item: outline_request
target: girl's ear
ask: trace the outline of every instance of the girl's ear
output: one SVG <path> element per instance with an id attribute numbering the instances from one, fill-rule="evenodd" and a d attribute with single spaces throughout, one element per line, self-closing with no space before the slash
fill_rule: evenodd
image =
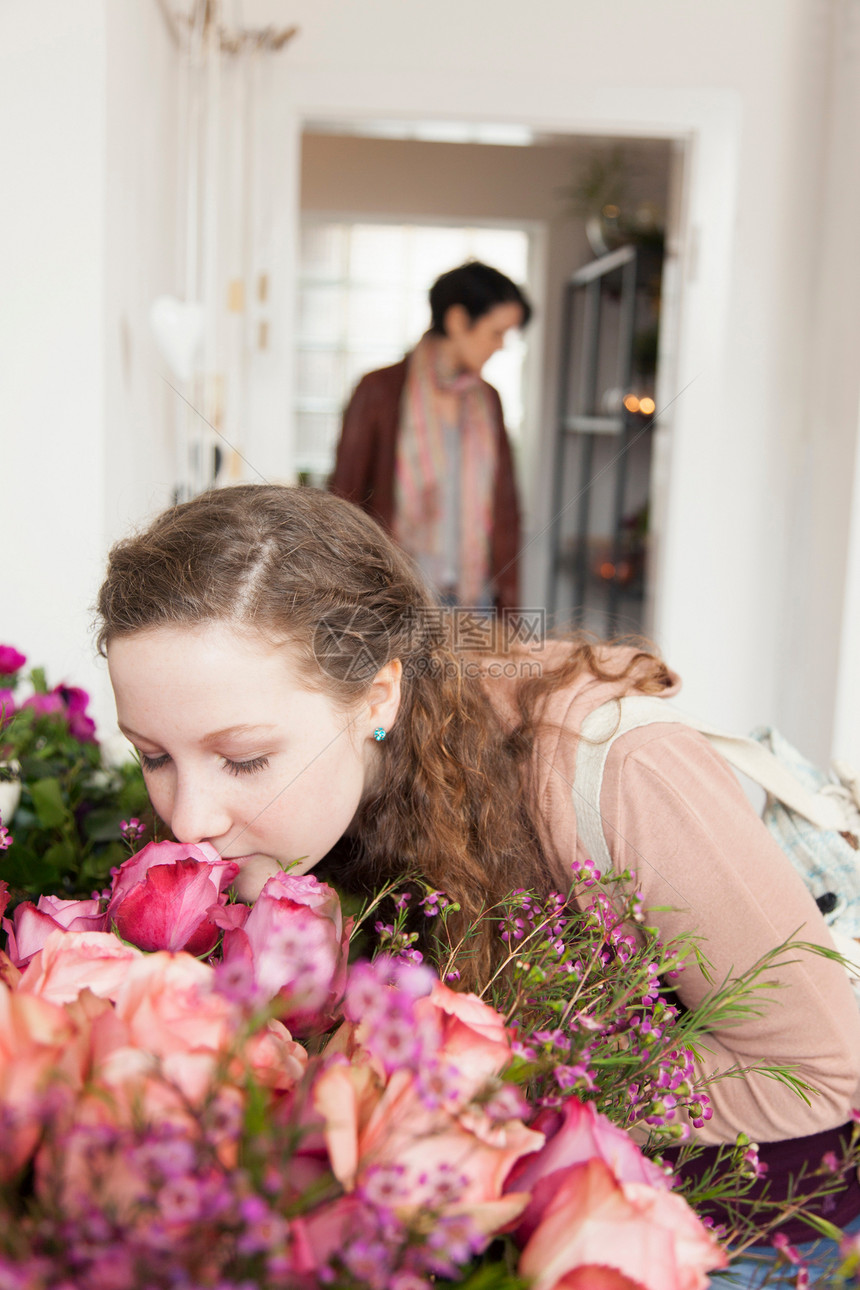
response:
<path id="1" fill-rule="evenodd" d="M 402 664 L 399 659 L 393 659 L 379 670 L 371 684 L 369 695 L 369 706 L 367 720 L 367 729 L 363 732 L 368 739 L 373 737 L 374 730 L 381 728 L 387 732 L 393 727 L 399 709 L 401 696 Z"/>

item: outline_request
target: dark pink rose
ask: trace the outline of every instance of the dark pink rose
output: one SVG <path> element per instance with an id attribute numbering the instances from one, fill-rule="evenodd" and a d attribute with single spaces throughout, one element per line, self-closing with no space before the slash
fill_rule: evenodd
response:
<path id="1" fill-rule="evenodd" d="M 79 687 L 66 686 L 61 684 L 46 694 L 37 693 L 28 697 L 21 706 L 33 709 L 38 716 L 57 716 L 65 718 L 71 734 L 81 742 L 95 742 L 95 723 L 87 714 L 86 710 L 90 700 L 87 692 Z"/>
<path id="2" fill-rule="evenodd" d="M 76 713 L 68 715 L 69 730 L 73 737 L 82 743 L 96 743 L 96 738 L 95 734 L 96 730 L 95 722 L 85 714 Z"/>
<path id="3" fill-rule="evenodd" d="M 530 1191 L 532 1198 L 517 1226 L 516 1235 L 520 1245 L 528 1241 L 561 1182 L 572 1167 L 597 1159 L 607 1165 L 617 1181 L 640 1183 L 668 1190 L 672 1181 L 661 1169 L 643 1155 L 630 1135 L 588 1104 L 570 1097 L 559 1110 L 543 1110 L 530 1122 L 529 1127 L 545 1134 L 545 1144 L 537 1151 L 517 1162 L 505 1183 L 505 1191 Z"/>
<path id="4" fill-rule="evenodd" d="M 8 645 L 0 645 L 0 675 L 13 675 L 23 667 L 27 661 L 25 656 L 12 646 Z"/>
<path id="5" fill-rule="evenodd" d="M 2 925 L 8 936 L 7 952 L 13 963 L 21 969 L 25 968 L 35 954 L 41 950 L 50 934 L 55 931 L 105 931 L 108 925 L 107 917 L 98 899 L 78 900 L 64 900 L 58 897 L 41 895 L 36 906 L 29 902 L 16 905 L 11 919 L 2 919 Z"/>
<path id="6" fill-rule="evenodd" d="M 209 843 L 199 845 L 161 842 L 149 844 L 121 866 L 114 880 L 107 912 L 109 922 L 123 939 L 144 950 L 185 950 L 194 955 L 206 954 L 214 948 L 220 933 L 214 917 L 227 900 L 226 889 L 238 873 L 238 866 L 232 861 L 223 860 Z"/>
<path id="7" fill-rule="evenodd" d="M 86 710 L 90 701 L 90 696 L 86 691 L 79 687 L 59 685 L 52 692 L 60 695 L 64 704 L 70 732 L 75 738 L 82 742 L 95 742 L 95 723 L 87 714 Z"/>
<path id="8" fill-rule="evenodd" d="M 68 712 L 80 714 L 85 712 L 90 702 L 90 695 L 81 688 L 61 684 L 53 688 L 54 692 L 60 695 Z"/>
<path id="9" fill-rule="evenodd" d="M 339 900 L 334 890 L 309 875 L 295 877 L 280 873 L 268 879 L 242 927 L 225 930 L 223 948 L 224 963 L 240 958 L 251 965 L 259 998 L 266 1002 L 281 993 L 286 1003 L 285 1023 L 294 1034 L 324 1027 L 345 986 L 350 925 L 344 926 Z"/>

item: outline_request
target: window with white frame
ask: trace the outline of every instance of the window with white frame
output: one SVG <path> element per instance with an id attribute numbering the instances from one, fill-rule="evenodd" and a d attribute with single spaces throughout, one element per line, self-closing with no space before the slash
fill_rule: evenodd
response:
<path id="1" fill-rule="evenodd" d="M 438 224 L 355 222 L 309 214 L 303 218 L 299 273 L 296 372 L 296 469 L 301 480 L 322 485 L 333 466 L 343 407 L 359 378 L 366 372 L 400 360 L 429 326 L 428 290 L 442 272 L 473 258 L 489 263 L 520 284 L 529 282 L 530 233 L 522 229 L 493 226 L 452 227 Z M 483 373 L 500 392 L 508 428 L 516 444 L 523 421 L 523 374 L 526 340 L 513 332 L 504 350 L 493 356 Z"/>

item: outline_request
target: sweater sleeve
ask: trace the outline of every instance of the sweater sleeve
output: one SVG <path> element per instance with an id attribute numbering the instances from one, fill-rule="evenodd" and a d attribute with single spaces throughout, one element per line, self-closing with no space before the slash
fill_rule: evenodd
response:
<path id="1" fill-rule="evenodd" d="M 501 610 L 514 611 L 520 607 L 519 567 L 521 532 L 519 504 L 515 471 L 510 441 L 504 423 L 502 406 L 497 392 L 491 387 L 497 420 L 498 462 L 494 487 L 493 506 L 492 567 L 497 607 Z"/>
<path id="2" fill-rule="evenodd" d="M 751 806 L 730 767 L 698 733 L 677 725 L 648 726 L 618 739 L 608 756 L 601 797 L 607 841 L 616 868 L 635 871 L 645 906 L 664 940 L 692 930 L 698 934 L 715 983 L 746 969 L 781 942 L 793 938 L 833 947 L 827 928 L 810 894 Z M 843 967 L 812 952 L 795 952 L 792 963 L 766 975 L 775 985 L 764 993 L 760 1014 L 710 1034 L 701 1049 L 705 1075 L 762 1062 L 788 1066 L 814 1089 L 809 1104 L 776 1080 L 755 1073 L 718 1080 L 709 1088 L 714 1114 L 697 1136 L 706 1143 L 732 1141 L 741 1129 L 760 1142 L 805 1136 L 846 1122 L 860 1081 L 860 1016 Z M 691 961 L 679 976 L 677 992 L 684 1005 L 695 1006 L 712 986 Z"/>
<path id="3" fill-rule="evenodd" d="M 357 385 L 344 412 L 340 439 L 338 444 L 334 469 L 329 481 L 330 491 L 365 508 L 371 500 L 378 432 L 378 411 L 372 381 L 366 375 Z"/>

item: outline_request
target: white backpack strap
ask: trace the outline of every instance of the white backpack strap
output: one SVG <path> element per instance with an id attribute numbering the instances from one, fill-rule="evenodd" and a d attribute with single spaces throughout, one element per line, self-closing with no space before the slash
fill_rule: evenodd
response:
<path id="1" fill-rule="evenodd" d="M 769 750 L 753 739 L 730 735 L 692 717 L 659 697 L 631 695 L 602 704 L 586 717 L 580 731 L 573 788 L 578 832 L 586 852 L 602 874 L 613 867 L 605 837 L 600 809 L 600 796 L 606 760 L 616 739 L 636 728 L 655 723 L 681 724 L 700 732 L 729 763 L 762 787 L 766 792 L 822 829 L 844 831 L 853 827 L 843 801 L 831 795 L 809 792 Z"/>
<path id="2" fill-rule="evenodd" d="M 612 860 L 605 836 L 600 805 L 601 788 L 606 761 L 615 739 L 640 725 L 665 719 L 662 700 L 641 696 L 649 708 L 638 713 L 629 707 L 629 700 L 610 700 L 592 711 L 583 721 L 578 742 L 573 792 L 578 834 L 586 854 L 592 861 L 601 875 L 612 870 Z"/>

